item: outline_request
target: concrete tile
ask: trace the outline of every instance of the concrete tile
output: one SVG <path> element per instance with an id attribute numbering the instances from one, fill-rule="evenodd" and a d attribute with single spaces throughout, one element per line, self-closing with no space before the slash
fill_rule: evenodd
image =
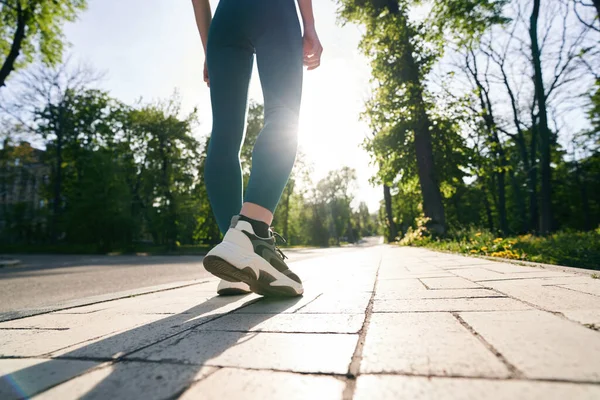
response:
<path id="1" fill-rule="evenodd" d="M 543 271 L 547 271 L 547 270 L 537 267 L 524 266 L 505 262 L 495 261 L 487 261 L 487 263 L 479 266 L 489 270 L 494 271 L 505 274 L 516 273 L 523 273 Z"/>
<path id="2" fill-rule="evenodd" d="M 111 358 L 137 349 L 231 311 L 235 310 L 249 301 L 244 297 L 236 298 L 217 298 L 202 302 L 180 314 L 170 315 L 116 312 L 111 309 L 103 310 L 90 314 L 48 314 L 1 323 L 0 328 L 13 328 L 11 329 L 0 329 L 0 333 L 4 340 L 0 341 L 0 356 L 23 356 L 32 357 L 44 354 L 61 355 L 68 355 L 72 357 L 88 357 Z M 57 328 L 61 330 L 27 329 L 29 328 Z"/>
<path id="3" fill-rule="evenodd" d="M 305 306 L 319 297 L 324 293 L 313 288 L 308 288 L 303 296 L 291 298 L 261 298 L 257 301 L 236 311 L 236 313 L 253 314 L 269 314 L 292 313 L 300 308 Z"/>
<path id="4" fill-rule="evenodd" d="M 593 295 L 600 296 L 600 281 L 595 280 L 588 283 L 573 284 L 557 285 L 558 286 L 570 290 L 572 290 Z"/>
<path id="5" fill-rule="evenodd" d="M 346 373 L 357 342 L 358 335 L 331 334 L 327 335 L 317 334 L 254 333 L 191 330 L 132 354 L 129 358 L 156 361 L 170 360 L 188 364 L 261 369 L 271 369 L 287 371 L 314 373 Z"/>
<path id="6" fill-rule="evenodd" d="M 278 399 L 294 400 L 315 399 L 341 399 L 346 384 L 341 380 L 332 377 L 320 376 L 314 376 L 284 372 L 268 371 L 259 371 L 224 368 L 192 386 L 180 399 L 185 400 L 197 399 L 210 400 L 218 400 L 240 398 L 251 400 Z"/>
<path id="7" fill-rule="evenodd" d="M 482 286 L 478 284 L 472 282 L 466 279 L 458 277 L 453 277 L 449 278 L 424 278 L 420 280 L 430 289 L 460 289 L 481 288 Z"/>
<path id="8" fill-rule="evenodd" d="M 47 391 L 36 397 L 36 400 L 73 399 L 119 399 L 128 400 L 138 398 L 142 398 L 150 400 L 171 398 L 183 390 L 193 382 L 201 379 L 217 370 L 217 368 L 163 364 L 127 362 L 121 362 L 100 368 L 62 384 Z"/>
<path id="9" fill-rule="evenodd" d="M 487 278 L 477 279 L 474 281 L 484 284 L 491 281 L 526 280 L 537 279 L 560 278 L 572 278 L 577 277 L 576 275 L 553 271 L 543 271 L 538 271 L 515 273 L 505 273 L 498 277 L 493 278 Z"/>
<path id="10" fill-rule="evenodd" d="M 325 293 L 295 312 L 298 313 L 331 313 L 354 314 L 365 313 L 372 294 L 369 292 L 363 292 L 337 293 L 334 291 L 330 291 Z"/>
<path id="11" fill-rule="evenodd" d="M 229 303 L 224 303 L 220 300 L 213 302 L 204 302 L 191 309 L 186 313 L 171 315 L 148 315 L 160 318 L 150 323 L 142 324 L 133 328 L 123 329 L 113 334 L 100 338 L 87 341 L 53 353 L 53 356 L 108 358 L 115 358 L 152 344 L 190 328 L 207 322 L 215 318 L 220 317 L 237 309 L 248 302 L 245 298 L 236 297 L 229 298 Z M 143 315 L 133 313 L 132 317 Z"/>
<path id="12" fill-rule="evenodd" d="M 396 271 L 388 271 L 390 272 L 383 271 L 379 271 L 378 278 L 379 280 L 394 279 L 406 279 L 427 278 L 450 277 L 456 276 L 446 271 L 434 272 L 418 272 Z"/>
<path id="13" fill-rule="evenodd" d="M 93 361 L 65 360 L 31 359 L 0 359 L 0 398 L 4 400 L 15 399 L 26 397 L 27 398 L 48 388 L 77 376 L 93 368 L 97 367 L 100 363 Z"/>
<path id="14" fill-rule="evenodd" d="M 470 298 L 448 299 L 412 299 L 390 300 L 374 300 L 373 312 L 421 312 L 444 311 L 450 312 L 457 311 L 487 311 L 510 310 L 526 310 L 532 308 L 524 303 L 508 298 Z"/>
<path id="15" fill-rule="evenodd" d="M 401 373 L 435 375 L 460 375 L 480 377 L 504 377 L 508 375 L 507 369 L 490 351 L 449 313 L 405 313 L 401 314 L 373 314 L 368 328 L 361 366 L 361 373 Z"/>
<path id="16" fill-rule="evenodd" d="M 375 300 L 388 300 L 411 299 L 440 299 L 463 298 L 499 297 L 506 297 L 506 296 L 491 290 L 480 288 L 474 289 L 450 289 L 446 290 L 442 289 L 438 290 L 404 290 L 384 292 L 380 293 L 376 291 Z"/>
<path id="17" fill-rule="evenodd" d="M 153 323 L 165 316 L 159 315 L 131 315 L 115 314 L 103 312 L 100 319 L 96 315 L 93 319 L 86 315 L 44 315 L 3 323 L 1 327 L 0 334 L 3 338 L 0 342 L 0 356 L 34 357 L 50 353 L 96 339 L 116 334 L 120 331 L 134 329 L 141 325 Z M 34 327 L 39 326 L 47 326 L 55 329 L 27 329 L 30 325 Z M 19 325 L 23 325 L 22 329 Z"/>
<path id="18" fill-rule="evenodd" d="M 475 268 L 469 268 L 459 269 L 452 272 L 454 274 L 466 279 L 473 281 L 481 280 L 486 279 L 502 279 L 504 274 L 494 271 L 485 268 L 477 267 Z"/>
<path id="19" fill-rule="evenodd" d="M 567 318 L 582 324 L 594 325 L 600 327 L 600 309 L 592 310 L 583 310 L 557 310 L 560 312 Z"/>
<path id="20" fill-rule="evenodd" d="M 515 282 L 527 282 L 527 280 L 522 281 L 507 281 L 485 282 L 485 285 L 493 288 L 508 295 L 531 303 L 549 311 L 568 310 L 591 309 L 600 309 L 600 302 L 597 296 L 593 295 L 565 289 L 555 286 L 544 286 L 538 281 L 527 284 L 515 284 Z"/>
<path id="21" fill-rule="evenodd" d="M 384 280 L 378 280 L 376 286 L 376 293 L 394 292 L 408 290 L 427 290 L 425 286 L 418 279 L 414 278 L 415 279 L 406 279 Z"/>
<path id="22" fill-rule="evenodd" d="M 365 314 L 269 314 L 241 314 L 233 313 L 201 326 L 197 329 L 208 331 L 217 331 L 228 330 L 250 332 L 258 332 L 262 331 L 273 332 L 300 333 L 357 333 L 362 327 L 365 318 Z M 256 323 L 257 318 L 262 322 Z"/>
<path id="23" fill-rule="evenodd" d="M 543 382 L 510 380 L 460 379 L 395 376 L 389 375 L 363 375 L 358 378 L 354 400 L 393 400 L 400 399 L 423 400 L 479 400 L 483 399 L 496 400 L 518 399 L 523 400 L 561 400 L 565 399 L 594 400 L 600 398 L 600 386 L 569 383 Z"/>
<path id="24" fill-rule="evenodd" d="M 339 291 L 330 291 L 326 293 L 320 293 L 316 295 L 306 295 L 301 298 L 285 299 L 262 299 L 254 304 L 241 309 L 236 313 L 254 313 L 265 314 L 288 313 L 298 313 L 355 314 L 364 313 L 372 294 L 371 292 Z"/>
<path id="25" fill-rule="evenodd" d="M 91 314 L 100 311 L 111 311 L 115 313 L 162 314 L 168 314 L 187 313 L 191 309 L 202 303 L 208 302 L 212 305 L 225 305 L 231 302 L 232 298 L 216 296 L 216 283 L 210 283 L 215 288 L 208 291 L 200 291 L 199 288 L 205 285 L 195 285 L 182 288 L 154 293 L 95 304 L 88 306 L 81 307 L 59 311 L 56 313 L 63 314 Z M 255 294 L 238 297 L 243 298 L 247 301 L 261 297 Z"/>
<path id="26" fill-rule="evenodd" d="M 505 312 L 487 312 L 460 313 L 461 317 L 477 332 L 514 365 L 529 378 L 552 379 L 567 379 L 577 381 L 600 381 L 600 335 L 596 332 L 552 314 L 535 310 L 537 311 Z"/>
<path id="27" fill-rule="evenodd" d="M 509 284 L 512 286 L 545 286 L 568 285 L 573 284 L 590 283 L 590 277 L 572 275 L 572 276 L 553 277 L 543 278 L 517 279 L 509 281 L 498 281 L 497 284 Z M 485 286 L 489 287 L 496 284 L 495 282 L 486 282 Z"/>

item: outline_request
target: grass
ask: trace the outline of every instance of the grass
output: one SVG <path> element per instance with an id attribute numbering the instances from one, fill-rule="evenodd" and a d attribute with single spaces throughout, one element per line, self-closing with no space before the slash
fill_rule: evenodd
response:
<path id="1" fill-rule="evenodd" d="M 574 232 L 570 231 L 558 232 L 544 237 L 531 235 L 532 234 L 506 237 L 498 237 L 489 231 L 472 228 L 453 232 L 446 239 L 434 239 L 427 235 L 427 230 L 421 227 L 415 230 L 410 230 L 399 244 L 406 245 L 419 246 L 471 255 L 479 255 L 567 266 L 596 270 L 600 270 L 600 228 L 587 232 Z"/>

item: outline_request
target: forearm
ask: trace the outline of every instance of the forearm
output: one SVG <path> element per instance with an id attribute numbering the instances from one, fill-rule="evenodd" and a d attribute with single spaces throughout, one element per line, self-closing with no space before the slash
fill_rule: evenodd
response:
<path id="1" fill-rule="evenodd" d="M 312 5 L 312 0 L 298 0 L 299 9 L 302 16 L 303 24 L 305 29 L 310 28 L 314 28 L 315 24 Z"/>
<path id="2" fill-rule="evenodd" d="M 212 17 L 212 15 L 209 0 L 192 0 L 196 22 L 201 38 L 203 47 L 206 54 L 206 49 L 209 29 Z"/>

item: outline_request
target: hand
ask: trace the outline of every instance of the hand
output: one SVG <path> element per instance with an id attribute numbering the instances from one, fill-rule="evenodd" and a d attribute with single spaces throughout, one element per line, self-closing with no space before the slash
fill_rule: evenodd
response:
<path id="1" fill-rule="evenodd" d="M 303 58 L 304 65 L 308 67 L 308 70 L 313 70 L 320 66 L 321 55 L 323 51 L 323 48 L 320 42 L 317 34 L 315 28 L 306 28 L 304 33 L 303 42 L 303 52 L 304 60 Z"/>
<path id="2" fill-rule="evenodd" d="M 205 60 L 204 65 L 204 69 L 203 73 L 204 77 L 204 82 L 206 82 L 207 86 L 210 87 L 210 83 L 209 79 L 207 65 Z"/>

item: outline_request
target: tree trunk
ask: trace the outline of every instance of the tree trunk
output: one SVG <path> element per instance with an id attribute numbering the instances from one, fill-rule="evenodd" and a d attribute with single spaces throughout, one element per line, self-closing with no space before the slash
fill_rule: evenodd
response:
<path id="1" fill-rule="evenodd" d="M 17 21 L 17 25 L 10 50 L 0 70 L 0 87 L 5 86 L 5 82 L 9 75 L 14 69 L 15 63 L 20 53 L 23 41 L 26 35 L 25 29 L 31 14 L 30 12 L 22 9 L 20 0 L 16 2 Z"/>
<path id="2" fill-rule="evenodd" d="M 54 186 L 54 190 L 53 211 L 52 220 L 51 237 L 53 242 L 58 241 L 58 228 L 59 218 L 61 211 L 61 199 L 62 177 L 62 157 L 63 135 L 58 128 L 56 134 L 57 134 L 56 147 L 56 165 L 55 163 L 56 172 Z"/>
<path id="3" fill-rule="evenodd" d="M 404 53 L 401 61 L 406 63 L 407 73 L 406 80 L 408 84 L 411 98 L 415 107 L 415 120 L 414 139 L 419 179 L 423 198 L 423 208 L 425 217 L 429 218 L 428 228 L 439 234 L 445 234 L 445 214 L 441 195 L 435 169 L 432 142 L 430 131 L 431 124 L 425 108 L 423 93 L 423 86 L 421 81 L 418 67 L 413 56 L 413 47 L 408 35 L 404 35 L 402 39 L 404 43 Z M 405 30 L 410 31 L 406 15 L 399 10 L 396 1 L 395 13 L 398 17 Z M 394 8 L 389 8 L 390 12 L 394 13 Z"/>
<path id="4" fill-rule="evenodd" d="M 394 241 L 397 236 L 397 231 L 396 226 L 393 219 L 392 204 L 392 200 L 389 186 L 384 184 L 383 189 L 384 187 L 384 197 L 385 207 L 388 224 L 389 229 L 388 230 L 388 236 L 387 240 L 389 244 Z"/>
<path id="5" fill-rule="evenodd" d="M 536 232 L 539 231 L 539 212 L 537 190 L 537 160 L 536 154 L 537 150 L 537 123 L 534 121 L 532 128 L 532 136 L 530 146 L 530 168 L 528 171 L 529 195 L 530 229 Z"/>
<path id="6" fill-rule="evenodd" d="M 487 191 L 485 188 L 486 183 L 484 181 L 483 183 L 482 188 L 483 195 L 483 199 L 488 225 L 488 229 L 491 231 L 495 230 L 494 229 L 493 218 Z"/>
<path id="7" fill-rule="evenodd" d="M 538 42 L 537 29 L 541 0 L 534 0 L 532 13 L 530 19 L 530 27 L 529 31 L 531 42 L 532 59 L 534 70 L 534 83 L 539 115 L 539 124 L 538 128 L 540 137 L 541 163 L 541 189 L 540 198 L 541 202 L 540 229 L 541 234 L 548 234 L 552 228 L 552 220 L 551 197 L 552 193 L 551 182 L 550 154 L 551 148 L 551 133 L 548 125 L 546 103 L 546 97 L 542 73 L 541 60 L 541 55 Z"/>
<path id="8" fill-rule="evenodd" d="M 583 217 L 583 229 L 587 231 L 592 229 L 592 218 L 590 206 L 589 197 L 587 189 L 587 185 L 584 178 L 583 180 L 581 175 L 582 175 L 579 163 L 575 161 L 575 176 L 578 187 L 579 185 L 580 192 L 582 209 Z"/>
<path id="9" fill-rule="evenodd" d="M 517 206 L 518 213 L 520 222 L 520 229 L 519 233 L 523 233 L 527 232 L 528 227 L 526 211 L 525 204 L 522 194 L 521 188 L 520 188 L 516 177 L 513 169 L 511 169 L 509 174 L 512 188 L 514 201 Z"/>

